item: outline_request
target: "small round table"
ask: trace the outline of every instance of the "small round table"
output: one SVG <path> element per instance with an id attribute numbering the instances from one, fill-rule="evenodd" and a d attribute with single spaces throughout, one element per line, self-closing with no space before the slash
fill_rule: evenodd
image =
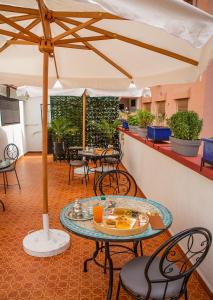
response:
<path id="1" fill-rule="evenodd" d="M 83 150 L 78 152 L 78 154 L 85 157 L 89 159 L 100 159 L 102 157 L 103 153 L 106 149 L 101 150 L 103 151 L 98 151 L 94 149 L 90 150 Z M 115 150 L 113 150 L 112 153 L 106 153 L 105 156 L 110 157 L 117 157 L 119 154 L 119 152 Z"/>
<path id="2" fill-rule="evenodd" d="M 87 263 L 92 260 L 99 266 L 103 267 L 103 266 L 95 260 L 99 252 L 104 248 L 106 252 L 106 260 L 108 261 L 109 279 L 109 284 L 107 296 L 107 300 L 110 300 L 112 296 L 113 282 L 113 270 L 116 270 L 113 267 L 113 262 L 110 255 L 110 251 L 109 242 L 133 242 L 134 246 L 133 252 L 137 257 L 137 246 L 139 241 L 146 239 L 151 238 L 161 233 L 170 227 L 172 223 L 172 216 L 169 210 L 158 202 L 151 200 L 142 198 L 127 196 L 106 196 L 107 200 L 112 200 L 116 202 L 116 206 L 119 207 L 131 208 L 135 210 L 146 212 L 153 212 L 158 213 L 161 217 L 165 227 L 161 230 L 153 230 L 149 224 L 147 230 L 142 233 L 136 235 L 122 236 L 117 236 L 105 234 L 95 230 L 93 224 L 93 220 L 82 221 L 78 221 L 70 220 L 67 216 L 68 212 L 73 208 L 74 202 L 69 204 L 63 208 L 60 214 L 60 220 L 63 226 L 70 231 L 75 234 L 84 238 L 95 240 L 96 244 L 96 249 L 92 257 L 88 259 L 84 262 L 84 272 L 87 272 Z M 90 198 L 81 199 L 82 204 L 83 208 L 91 207 L 96 204 L 100 197 L 92 197 Z M 100 241 L 104 242 L 104 246 L 99 246 Z M 104 266 L 104 271 L 106 271 L 106 262 Z M 128 247 L 122 246 L 124 248 Z"/>
<path id="3" fill-rule="evenodd" d="M 4 169 L 6 169 L 14 162 L 8 159 L 5 160 L 1 161 L 0 162 L 0 171 L 4 171 Z M 3 209 L 3 211 L 5 211 L 5 207 L 3 202 L 4 201 L 0 200 L 0 204 L 2 205 Z M 5 188 L 5 176 L 3 172 L 4 186 Z"/>

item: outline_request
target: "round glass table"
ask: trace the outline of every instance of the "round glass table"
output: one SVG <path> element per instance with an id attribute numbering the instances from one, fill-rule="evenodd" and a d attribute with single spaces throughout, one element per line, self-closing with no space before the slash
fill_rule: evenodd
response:
<path id="1" fill-rule="evenodd" d="M 132 250 L 126 246 L 120 245 L 118 246 L 131 250 L 134 255 L 138 256 L 137 249 L 139 241 L 151 238 L 158 235 L 169 228 L 172 223 L 172 216 L 169 210 L 158 202 L 151 200 L 142 198 L 127 196 L 106 196 L 106 200 L 114 201 L 115 205 L 118 207 L 128 208 L 140 211 L 146 213 L 152 213 L 160 215 L 164 225 L 164 228 L 160 230 L 153 230 L 150 224 L 146 230 L 140 234 L 124 236 L 118 236 L 105 234 L 95 230 L 92 219 L 84 221 L 77 220 L 72 220 L 68 217 L 68 213 L 73 209 L 74 201 L 63 208 L 60 214 L 60 220 L 63 226 L 68 230 L 75 234 L 84 238 L 94 240 L 96 243 L 96 248 L 91 258 L 88 258 L 84 263 L 84 272 L 87 272 L 87 263 L 92 260 L 99 266 L 104 268 L 104 271 L 109 270 L 109 284 L 107 296 L 107 300 L 111 299 L 112 295 L 113 285 L 113 271 L 120 268 L 113 268 L 113 262 L 110 253 L 110 242 L 117 242 L 121 243 L 126 242 L 133 242 L 134 246 Z M 91 210 L 94 205 L 100 200 L 100 197 L 92 197 L 90 198 L 80 199 L 83 209 L 87 209 Z M 96 261 L 96 257 L 101 250 L 105 249 L 105 261 L 104 265 L 103 265 Z M 108 266 L 106 266 L 108 261 Z"/>

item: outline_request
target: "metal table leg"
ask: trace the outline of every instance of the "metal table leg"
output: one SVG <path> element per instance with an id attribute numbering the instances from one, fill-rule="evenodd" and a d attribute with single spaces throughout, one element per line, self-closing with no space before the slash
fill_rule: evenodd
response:
<path id="1" fill-rule="evenodd" d="M 96 248 L 95 252 L 94 252 L 92 257 L 84 261 L 84 266 L 83 271 L 86 272 L 88 271 L 87 267 L 87 263 L 92 260 L 96 260 L 95 259 L 97 256 L 100 249 L 99 246 L 99 242 L 96 241 Z"/>

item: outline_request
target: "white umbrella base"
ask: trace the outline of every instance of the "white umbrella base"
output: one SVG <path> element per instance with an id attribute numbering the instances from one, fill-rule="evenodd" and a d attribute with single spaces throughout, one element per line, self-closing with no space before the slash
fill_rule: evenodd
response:
<path id="1" fill-rule="evenodd" d="M 61 230 L 55 229 L 49 229 L 48 239 L 46 234 L 45 236 L 45 232 L 43 229 L 28 234 L 23 240 L 23 245 L 24 251 L 28 254 L 32 256 L 39 257 L 48 257 L 57 255 L 61 253 L 62 253 L 69 248 L 70 244 L 70 238 L 69 234 Z"/>

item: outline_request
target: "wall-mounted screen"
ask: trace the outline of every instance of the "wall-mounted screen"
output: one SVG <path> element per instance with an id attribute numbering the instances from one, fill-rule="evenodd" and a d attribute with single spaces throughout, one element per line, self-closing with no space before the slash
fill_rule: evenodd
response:
<path id="1" fill-rule="evenodd" d="M 1 122 L 1 126 L 9 125 L 14 124 L 20 123 L 20 118 L 19 101 L 16 99 L 9 98 L 2 96 L 0 96 L 0 106 Z"/>

